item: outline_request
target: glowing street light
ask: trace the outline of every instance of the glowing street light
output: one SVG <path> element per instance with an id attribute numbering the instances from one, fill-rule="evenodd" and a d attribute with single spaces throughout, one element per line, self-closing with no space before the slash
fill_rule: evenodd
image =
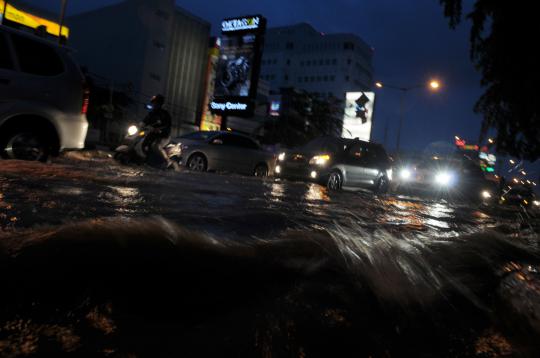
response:
<path id="1" fill-rule="evenodd" d="M 441 83 L 437 80 L 431 80 L 429 84 L 429 86 L 432 90 L 436 90 L 440 89 L 441 85 Z"/>
<path id="2" fill-rule="evenodd" d="M 524 177 L 525 176 L 528 174 L 524 171 L 521 171 L 521 173 Z"/>
<path id="3" fill-rule="evenodd" d="M 401 98 L 400 117 L 397 135 L 396 149 L 399 153 L 401 137 L 401 130 L 403 121 L 405 114 L 405 100 L 406 94 L 410 91 L 414 89 L 426 88 L 434 92 L 439 90 L 442 86 L 440 81 L 435 79 L 431 79 L 428 83 L 418 84 L 420 85 L 408 86 L 406 87 L 384 84 L 381 82 L 375 82 L 374 84 L 378 89 L 387 88 L 400 91 L 402 93 Z"/>

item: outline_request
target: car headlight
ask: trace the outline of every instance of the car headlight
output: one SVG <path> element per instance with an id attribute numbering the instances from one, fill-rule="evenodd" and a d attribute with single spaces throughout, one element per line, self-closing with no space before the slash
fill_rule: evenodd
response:
<path id="1" fill-rule="evenodd" d="M 328 155 L 320 155 L 312 158 L 309 163 L 310 165 L 314 165 L 323 166 L 327 164 L 330 159 L 330 156 Z"/>
<path id="2" fill-rule="evenodd" d="M 128 128 L 128 135 L 131 136 L 132 136 L 138 133 L 139 130 L 137 126 L 133 125 Z"/>
<path id="3" fill-rule="evenodd" d="M 286 157 L 286 153 L 281 153 L 280 155 L 279 153 L 278 160 L 282 162 L 283 161 L 284 161 Z"/>
<path id="4" fill-rule="evenodd" d="M 404 180 L 406 181 L 411 179 L 412 177 L 412 171 L 409 169 L 405 168 L 401 170 L 399 174 L 400 179 Z"/>
<path id="5" fill-rule="evenodd" d="M 436 174 L 435 178 L 435 182 L 440 185 L 443 186 L 449 186 L 453 183 L 454 177 L 451 173 L 447 172 L 440 172 Z"/>
<path id="6" fill-rule="evenodd" d="M 492 196 L 491 192 L 490 192 L 486 190 L 484 190 L 481 194 L 482 198 L 485 199 L 491 199 L 492 197 Z"/>
<path id="7" fill-rule="evenodd" d="M 540 206 L 540 201 L 538 200 L 534 200 L 533 203 L 534 206 Z"/>

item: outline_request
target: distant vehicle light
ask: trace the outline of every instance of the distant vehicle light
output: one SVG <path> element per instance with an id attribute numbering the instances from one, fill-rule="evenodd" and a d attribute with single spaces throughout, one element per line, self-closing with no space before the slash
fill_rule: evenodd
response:
<path id="1" fill-rule="evenodd" d="M 279 153 L 278 160 L 280 161 L 284 161 L 286 157 L 286 153 L 281 153 L 280 155 Z"/>
<path id="2" fill-rule="evenodd" d="M 331 155 L 320 155 L 312 158 L 309 163 L 310 165 L 314 165 L 323 166 L 327 164 L 331 157 L 329 156 Z"/>
<path id="3" fill-rule="evenodd" d="M 280 174 L 282 170 L 280 166 L 279 165 L 275 167 L 275 172 L 278 174 Z"/>
<path id="4" fill-rule="evenodd" d="M 452 183 L 454 178 L 452 174 L 448 172 L 439 172 L 435 177 L 435 182 L 440 185 L 446 187 L 451 185 Z"/>
<path id="5" fill-rule="evenodd" d="M 312 179 L 316 179 L 318 177 L 318 173 L 316 171 L 312 171 L 310 175 Z"/>
<path id="6" fill-rule="evenodd" d="M 128 128 L 128 135 L 132 136 L 136 134 L 139 130 L 138 131 L 138 127 L 133 125 Z"/>
<path id="7" fill-rule="evenodd" d="M 490 199 L 492 198 L 492 194 L 488 191 L 486 190 L 481 193 L 483 194 L 481 194 L 483 199 Z"/>
<path id="8" fill-rule="evenodd" d="M 411 179 L 412 177 L 412 171 L 409 169 L 406 168 L 401 170 L 399 175 L 402 180 L 406 181 Z"/>

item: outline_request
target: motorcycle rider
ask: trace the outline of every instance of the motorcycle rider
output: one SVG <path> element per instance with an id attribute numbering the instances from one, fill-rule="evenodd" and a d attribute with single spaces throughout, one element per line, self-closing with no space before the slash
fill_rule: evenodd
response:
<path id="1" fill-rule="evenodd" d="M 162 109 L 165 101 L 164 95 L 157 94 L 152 98 L 149 105 L 147 106 L 150 111 L 143 121 L 144 128 L 152 128 L 152 132 L 146 140 L 151 149 L 151 151 L 164 167 L 169 167 L 171 164 L 164 148 L 168 143 L 170 139 L 172 122 L 170 114 L 166 110 Z"/>

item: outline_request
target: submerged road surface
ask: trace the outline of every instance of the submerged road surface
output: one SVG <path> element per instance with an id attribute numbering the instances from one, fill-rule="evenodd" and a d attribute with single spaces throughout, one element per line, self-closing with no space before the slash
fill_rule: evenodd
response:
<path id="1" fill-rule="evenodd" d="M 99 356 L 140 357 L 207 356 L 308 357 L 344 356 L 403 357 L 413 356 L 458 357 L 538 356 L 540 333 L 540 269 L 539 244 L 540 220 L 537 213 L 520 208 L 495 207 L 362 192 L 331 192 L 317 184 L 219 174 L 164 172 L 146 168 L 119 166 L 108 158 L 74 154 L 50 164 L 0 161 L 0 271 L 4 280 L 0 302 L 0 356 Z"/>

